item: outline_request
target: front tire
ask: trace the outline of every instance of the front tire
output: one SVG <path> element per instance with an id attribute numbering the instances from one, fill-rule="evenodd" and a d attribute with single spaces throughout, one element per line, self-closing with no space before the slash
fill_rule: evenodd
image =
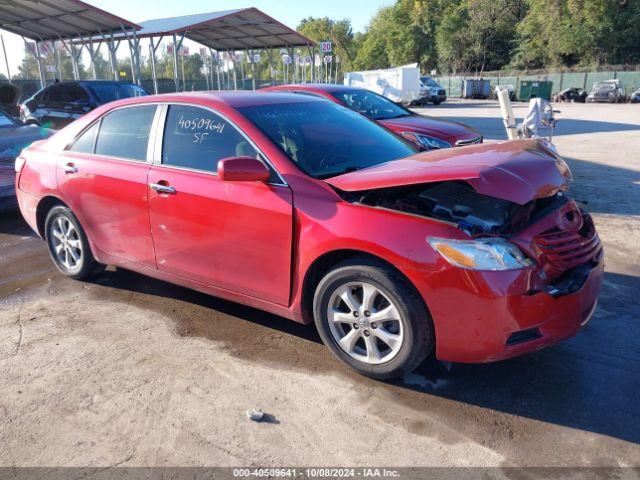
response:
<path id="1" fill-rule="evenodd" d="M 77 280 L 82 280 L 101 273 L 105 266 L 97 262 L 93 256 L 85 233 L 77 219 L 68 207 L 62 206 L 56 206 L 49 211 L 45 221 L 45 238 L 52 260 L 60 272 L 67 276 Z"/>
<path id="2" fill-rule="evenodd" d="M 314 317 L 317 328 L 323 341 L 340 360 L 361 374 L 375 379 L 384 380 L 400 377 L 411 371 L 423 361 L 433 348 L 434 338 L 431 319 L 423 301 L 413 287 L 402 275 L 383 263 L 362 258 L 345 261 L 338 265 L 323 278 L 317 286 L 314 298 Z"/>

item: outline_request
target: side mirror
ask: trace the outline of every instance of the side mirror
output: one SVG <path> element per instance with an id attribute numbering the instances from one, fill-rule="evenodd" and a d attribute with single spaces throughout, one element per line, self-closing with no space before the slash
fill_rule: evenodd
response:
<path id="1" fill-rule="evenodd" d="M 251 181 L 266 182 L 270 177 L 270 172 L 266 166 L 260 161 L 253 157 L 241 156 L 243 157 L 232 157 L 223 159 L 218 162 L 218 168 L 217 172 L 219 177 L 222 181 Z"/>

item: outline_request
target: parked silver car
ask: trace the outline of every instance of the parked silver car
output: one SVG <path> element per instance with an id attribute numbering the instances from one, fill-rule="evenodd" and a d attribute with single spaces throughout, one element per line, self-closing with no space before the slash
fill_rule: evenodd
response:
<path id="1" fill-rule="evenodd" d="M 609 80 L 599 82 L 595 82 L 591 91 L 585 100 L 589 103 L 601 102 L 602 103 L 618 103 L 624 100 L 624 91 L 619 79 Z"/>

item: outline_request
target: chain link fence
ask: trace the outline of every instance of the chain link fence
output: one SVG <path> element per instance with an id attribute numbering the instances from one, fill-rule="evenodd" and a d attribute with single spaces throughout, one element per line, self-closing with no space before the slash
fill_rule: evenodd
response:
<path id="1" fill-rule="evenodd" d="M 538 81 L 544 80 L 553 81 L 553 93 L 574 87 L 589 91 L 595 82 L 614 79 L 619 79 L 627 96 L 640 88 L 640 71 L 618 70 L 571 72 L 538 72 L 534 74 L 503 72 L 487 72 L 480 77 L 490 81 L 492 89 L 499 85 L 512 85 L 517 93 L 521 82 L 529 80 Z M 438 77 L 439 83 L 446 89 L 449 97 L 461 97 L 464 79 L 479 78 L 474 75 L 443 75 Z"/>

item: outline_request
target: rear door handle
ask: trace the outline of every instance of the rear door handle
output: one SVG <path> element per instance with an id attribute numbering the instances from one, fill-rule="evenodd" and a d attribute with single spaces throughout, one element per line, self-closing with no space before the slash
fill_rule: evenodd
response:
<path id="1" fill-rule="evenodd" d="M 71 163 L 67 163 L 63 168 L 65 173 L 69 174 L 76 173 L 78 172 L 78 168 L 74 165 Z"/>
<path id="2" fill-rule="evenodd" d="M 151 183 L 149 184 L 150 188 L 151 188 L 159 193 L 172 194 L 176 193 L 176 192 L 175 188 L 168 185 L 164 185 L 159 183 Z"/>

